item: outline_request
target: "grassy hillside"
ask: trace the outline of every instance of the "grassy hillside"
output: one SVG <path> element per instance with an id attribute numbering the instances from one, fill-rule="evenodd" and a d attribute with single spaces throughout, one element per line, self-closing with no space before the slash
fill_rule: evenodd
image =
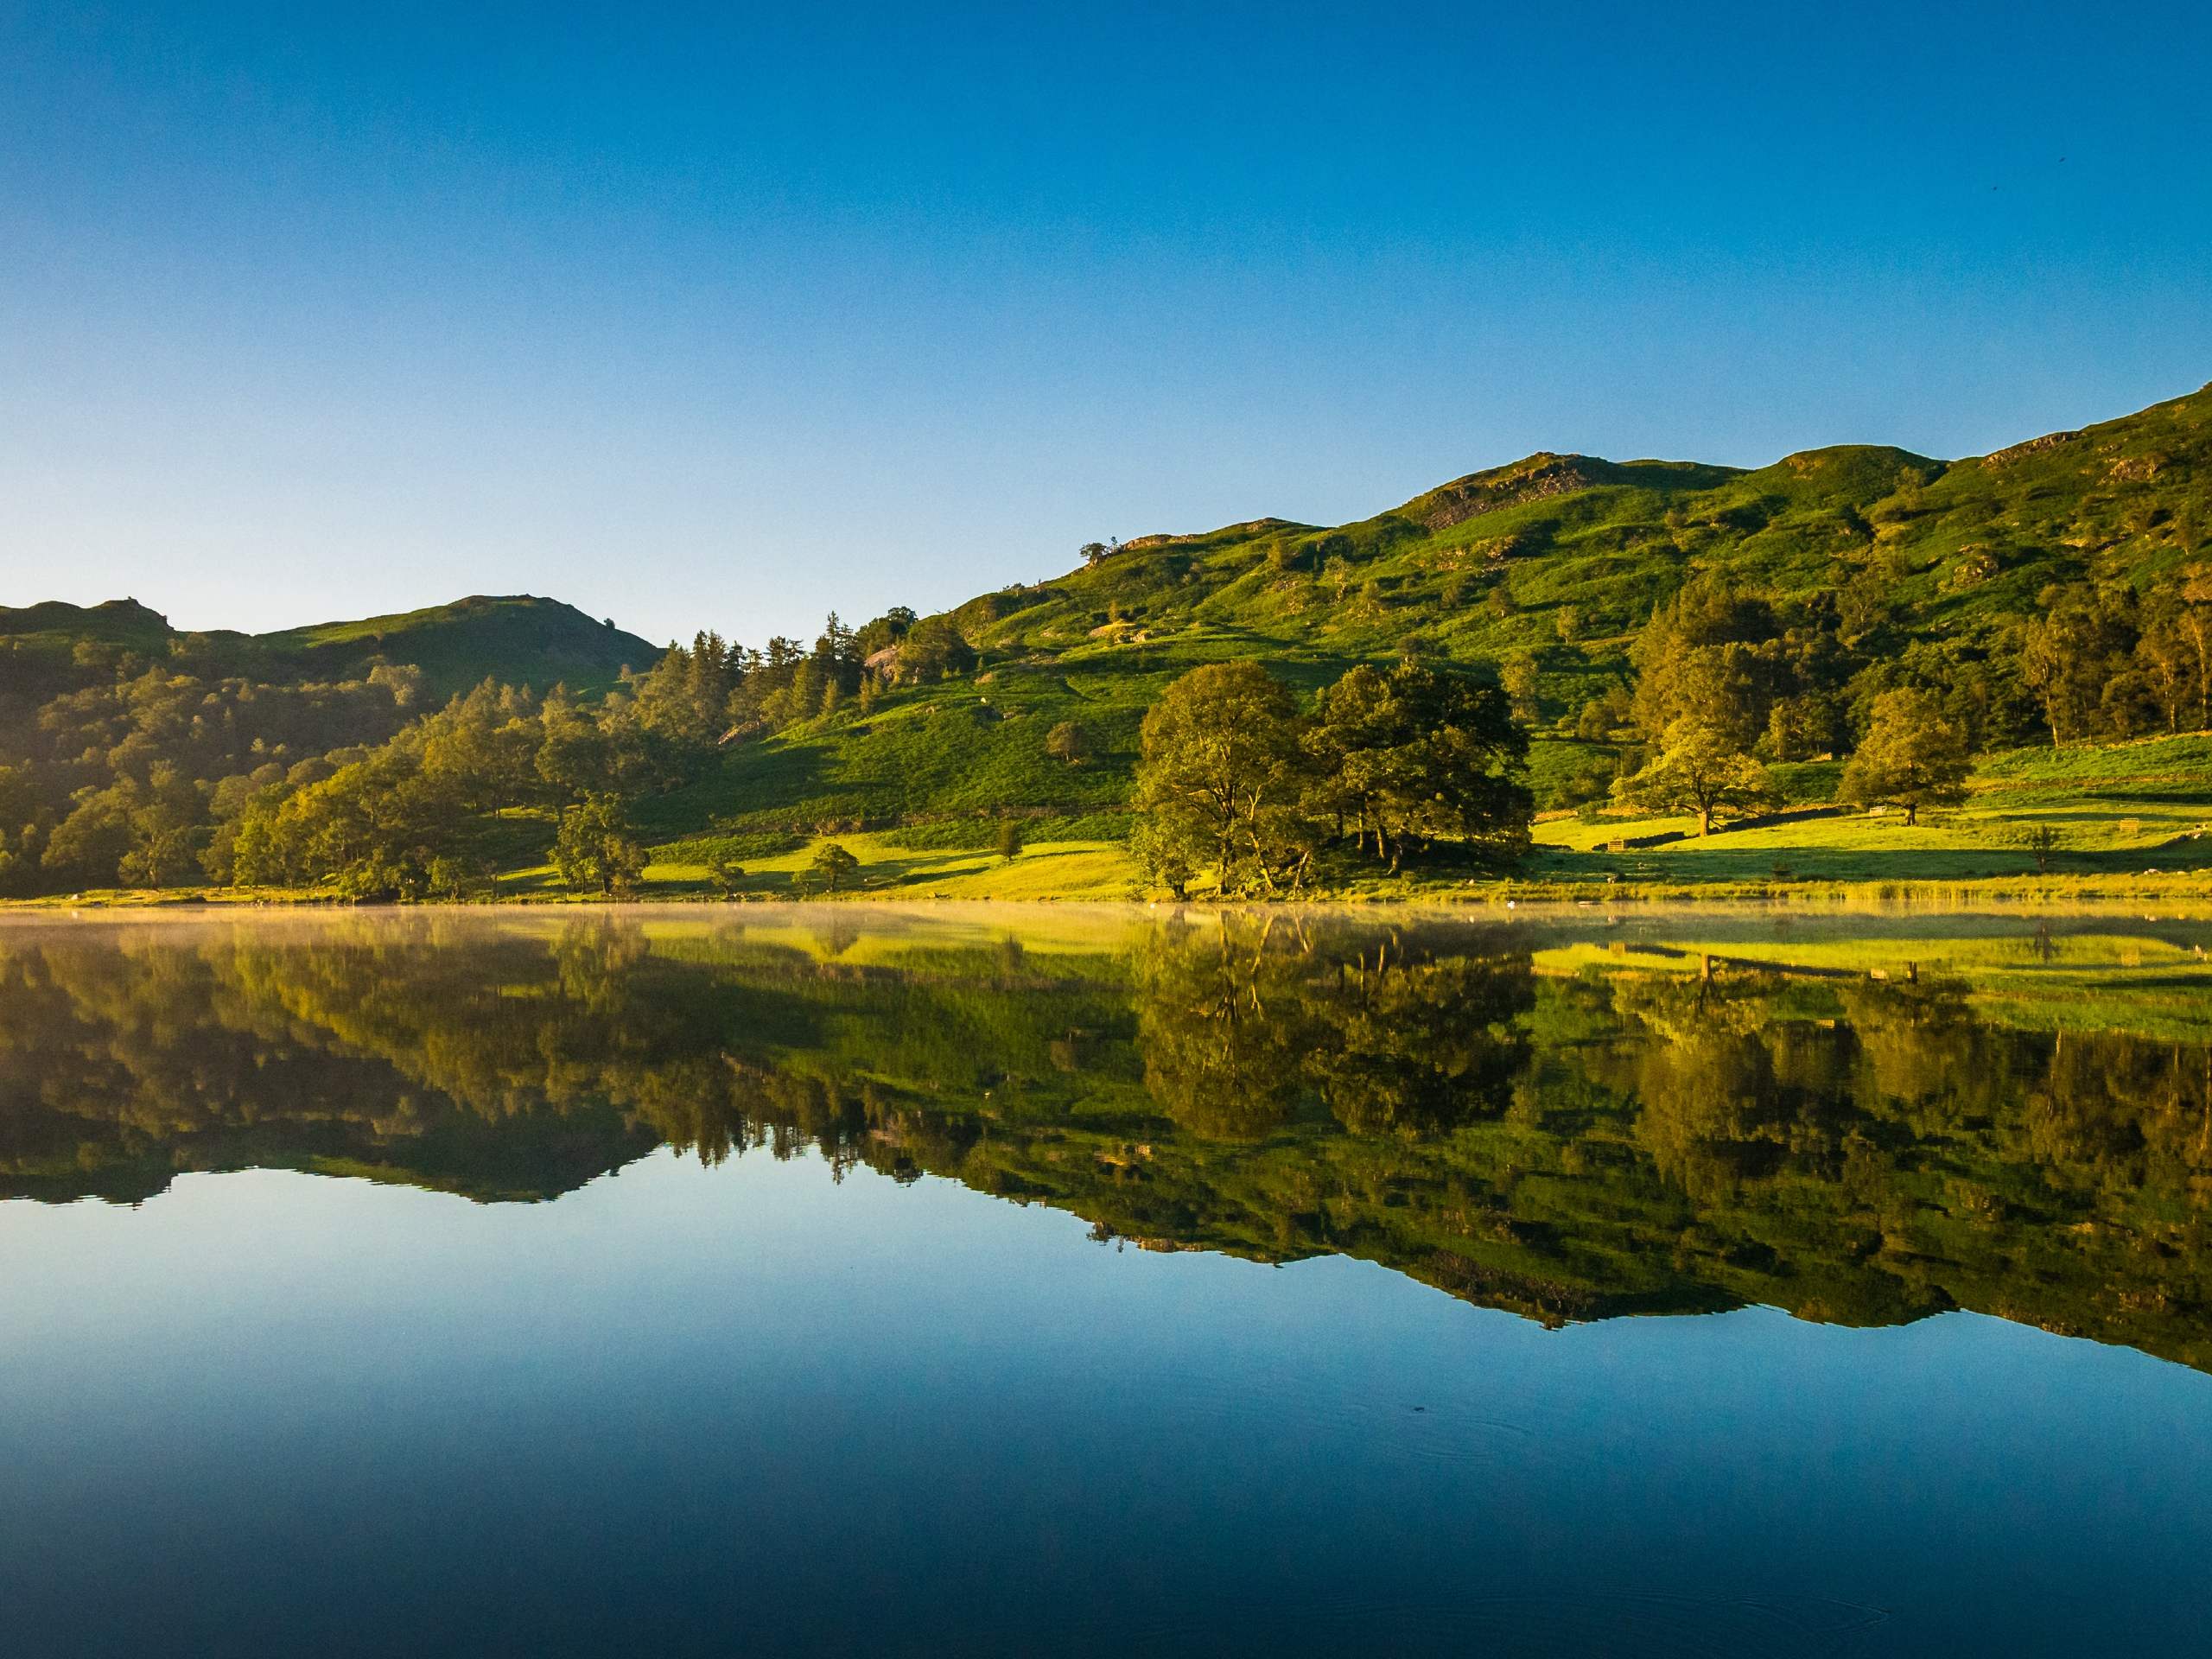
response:
<path id="1" fill-rule="evenodd" d="M 1030 817 L 1039 835 L 1114 836 L 1113 810 L 1126 798 L 1141 715 L 1173 678 L 1203 663 L 1249 656 L 1307 690 L 1359 661 L 1389 661 L 1406 650 L 1460 664 L 1531 661 L 1537 670 L 1531 779 L 1542 803 L 1577 775 L 1609 773 L 1619 744 L 1574 733 L 1583 706 L 1633 679 L 1630 648 L 1651 610 L 1696 572 L 1782 598 L 1868 607 L 1870 652 L 2012 652 L 2046 584 L 2088 578 L 2145 586 L 2202 550 L 2212 518 L 2212 388 L 2114 422 L 2031 441 L 1986 457 L 1946 462 L 1889 447 L 1848 446 L 1799 454 L 1758 470 L 1546 454 L 1453 481 L 1372 518 L 1330 529 L 1263 518 L 1202 534 L 1143 537 L 1086 569 L 975 598 L 950 614 L 982 657 L 976 677 L 896 690 L 866 716 L 847 709 L 734 749 L 706 779 L 646 807 L 645 827 L 658 838 L 766 830 L 805 834 L 870 830 L 938 845 L 987 846 L 994 812 Z M 2212 790 L 2201 749 L 2168 768 L 2165 804 L 2098 796 L 2119 819 L 2188 819 Z M 2031 868 L 2025 853 L 1977 846 L 1974 857 L 1912 861 L 1934 873 Z M 1048 758 L 1043 734 L 1065 720 L 1083 726 L 1094 753 L 1077 767 Z M 2031 754 L 1990 760 L 1984 807 L 2012 830 L 1998 785 L 2040 762 Z M 1779 768 L 1797 801 L 1832 798 L 1833 766 Z M 1780 859 L 1746 841 L 1714 867 L 1767 875 Z M 1929 852 L 1975 833 L 1969 817 L 1922 826 Z M 2084 843 L 2110 851 L 2117 830 Z M 1907 845 L 1885 824 L 1882 849 Z M 1688 874 L 1687 851 L 1664 868 Z"/>
<path id="2" fill-rule="evenodd" d="M 955 613 L 982 650 L 1095 669 L 1170 640 L 1193 655 L 1306 653 L 1333 662 L 1392 656 L 1408 640 L 1441 658 L 1495 661 L 1529 652 L 1542 668 L 1544 713 L 1567 713 L 1591 688 L 1625 671 L 1625 645 L 1655 606 L 1694 570 L 1726 574 L 1743 586 L 1787 596 L 1834 592 L 1862 579 L 1900 607 L 1906 635 L 2005 630 L 2031 614 L 2043 585 L 2078 577 L 2116 577 L 2140 586 L 2194 553 L 2212 525 L 2212 387 L 2080 433 L 2052 435 L 1979 459 L 1945 463 L 1893 448 L 1853 446 L 1796 454 L 1759 470 L 1543 454 L 1455 481 L 1370 519 L 1328 530 L 1265 520 L 1202 535 L 1145 537 L 1091 569 L 972 601 Z"/>

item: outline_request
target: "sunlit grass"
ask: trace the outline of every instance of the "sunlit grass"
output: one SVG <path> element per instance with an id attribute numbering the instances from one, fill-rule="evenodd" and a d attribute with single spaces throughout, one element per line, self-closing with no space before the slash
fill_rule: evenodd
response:
<path id="1" fill-rule="evenodd" d="M 1043 842 L 1026 848 L 1011 861 L 994 852 L 963 849 L 917 849 L 897 843 L 894 833 L 863 833 L 818 836 L 795 850 L 748 862 L 738 893 L 747 898 L 793 898 L 809 888 L 812 861 L 821 848 L 835 842 L 861 861 L 846 892 L 849 896 L 975 899 L 1116 899 L 1135 896 L 1137 869 L 1123 845 L 1097 841 Z M 640 897 L 715 896 L 708 869 L 702 865 L 655 863 L 648 865 L 639 893 Z"/>

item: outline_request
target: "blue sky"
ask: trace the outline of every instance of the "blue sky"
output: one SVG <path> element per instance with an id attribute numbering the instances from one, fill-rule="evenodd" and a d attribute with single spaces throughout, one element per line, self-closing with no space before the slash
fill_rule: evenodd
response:
<path id="1" fill-rule="evenodd" d="M 750 641 L 903 602 L 925 609 L 1066 569 L 1079 542 L 1276 515 L 1337 523 L 1539 448 L 1760 463 L 1796 448 L 1855 440 L 1965 454 L 2191 391 L 2212 375 L 2212 122 L 2199 80 L 2212 55 L 2212 12 L 2139 7 L 2117 28 L 2083 6 L 1389 8 L 1207 5 L 1088 8 L 423 6 L 76 8 L 0 2 L 0 603 L 134 595 L 188 626 L 271 627 L 493 592 L 547 592 L 659 639 L 709 625 Z"/>

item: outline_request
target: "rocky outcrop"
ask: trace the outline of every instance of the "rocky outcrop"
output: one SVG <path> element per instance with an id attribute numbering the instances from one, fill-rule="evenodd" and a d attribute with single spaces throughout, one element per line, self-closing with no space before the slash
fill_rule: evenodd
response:
<path id="1" fill-rule="evenodd" d="M 1474 518 L 1529 502 L 1588 489 L 1607 481 L 1608 464 L 1582 455 L 1544 453 L 1533 455 L 1512 467 L 1471 475 L 1440 487 L 1418 503 L 1412 516 L 1431 532 L 1445 530 Z"/>
<path id="2" fill-rule="evenodd" d="M 2076 429 L 2047 434 L 1994 452 L 1982 458 L 1981 466 L 1991 468 L 1999 467 L 2016 461 L 2048 451 L 2080 438 L 2083 435 Z"/>

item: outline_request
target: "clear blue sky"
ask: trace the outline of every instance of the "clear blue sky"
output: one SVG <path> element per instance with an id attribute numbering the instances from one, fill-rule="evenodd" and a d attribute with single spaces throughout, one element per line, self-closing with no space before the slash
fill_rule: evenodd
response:
<path id="1" fill-rule="evenodd" d="M 751 641 L 905 601 L 925 609 L 1068 568 L 1078 542 L 1276 515 L 1336 523 L 1538 448 L 1757 463 L 1815 444 L 1880 440 L 1948 456 L 2126 411 L 2212 378 L 2212 9 L 1920 5 L 1894 7 L 929 7 L 75 6 L 0 0 L 0 603 L 134 595 L 186 626 L 265 628 L 499 591 L 549 592 L 659 639 L 710 625 Z"/>

